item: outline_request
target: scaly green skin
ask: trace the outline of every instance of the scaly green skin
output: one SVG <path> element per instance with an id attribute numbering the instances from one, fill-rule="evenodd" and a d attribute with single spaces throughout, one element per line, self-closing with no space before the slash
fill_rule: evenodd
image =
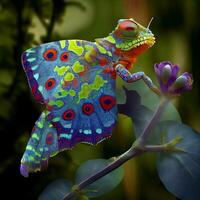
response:
<path id="1" fill-rule="evenodd" d="M 113 44 L 115 48 L 119 49 L 123 52 L 122 55 L 128 51 L 136 49 L 142 46 L 142 45 L 146 45 L 146 49 L 145 47 L 144 50 L 151 47 L 155 42 L 155 40 L 154 36 L 148 27 L 147 28 L 141 25 L 135 21 L 131 18 L 132 19 L 124 19 L 119 20 L 118 24 L 114 31 L 107 37 L 102 39 L 97 39 L 96 41 L 101 44 L 107 42 L 111 44 L 111 47 Z M 140 54 L 143 52 L 141 50 Z"/>
<path id="2" fill-rule="evenodd" d="M 114 70 L 111 70 L 114 77 L 117 75 L 121 77 L 124 81 L 129 82 L 134 82 L 138 80 L 142 79 L 149 88 L 154 92 L 160 96 L 160 90 L 152 83 L 151 79 L 142 72 L 138 72 L 134 74 L 130 74 L 129 70 L 133 65 L 136 60 L 137 56 L 139 55 L 149 48 L 155 44 L 155 38 L 152 32 L 150 31 L 149 26 L 146 28 L 135 21 L 131 18 L 132 19 L 122 19 L 118 21 L 118 24 L 114 31 L 108 36 L 102 39 L 97 39 L 96 42 L 104 47 L 113 53 L 114 66 Z"/>

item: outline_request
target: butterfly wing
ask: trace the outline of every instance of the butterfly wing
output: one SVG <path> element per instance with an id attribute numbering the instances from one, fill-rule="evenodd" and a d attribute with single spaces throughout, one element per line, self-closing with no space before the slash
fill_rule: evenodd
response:
<path id="1" fill-rule="evenodd" d="M 39 170 L 48 163 L 49 157 L 62 150 L 72 148 L 77 143 L 82 142 L 91 144 L 95 144 L 111 136 L 111 133 L 117 119 L 117 110 L 115 92 L 115 80 L 111 79 L 109 74 L 104 73 L 104 69 L 109 66 L 109 59 L 105 54 L 103 58 L 97 59 L 96 54 L 101 54 L 95 48 L 95 44 L 84 41 L 65 40 L 41 45 L 37 47 L 25 51 L 22 56 L 22 62 L 33 94 L 36 100 L 47 105 L 47 111 L 44 112 L 36 123 L 21 162 L 21 172 L 25 177 L 30 172 Z"/>
<path id="2" fill-rule="evenodd" d="M 105 66 L 104 68 L 97 63 L 90 66 L 84 74 L 83 76 L 80 74 L 74 73 L 74 77 L 78 82 L 75 88 L 73 82 L 65 88 L 61 88 L 59 92 L 64 94 L 64 91 L 68 91 L 73 90 L 75 94 L 71 95 L 66 93 L 66 95 L 59 98 L 60 101 L 63 101 L 63 106 L 58 110 L 52 109 L 48 117 L 56 128 L 59 136 L 58 145 L 60 150 L 65 149 L 72 148 L 77 143 L 82 142 L 92 144 L 96 144 L 107 138 L 111 136 L 112 130 L 116 123 L 117 119 L 117 110 L 115 92 L 115 80 L 111 79 L 110 75 L 105 73 L 104 72 Z M 82 60 L 81 59 L 80 64 L 86 68 L 89 64 Z"/>
<path id="3" fill-rule="evenodd" d="M 28 79 L 29 85 L 36 100 L 42 103 L 50 102 L 49 101 L 56 98 L 53 95 L 59 86 L 64 76 L 67 72 L 69 70 L 69 66 L 72 66 L 75 60 L 80 58 L 79 56 L 73 52 L 70 53 L 69 48 L 69 44 L 76 44 L 75 41 L 61 40 L 63 41 L 59 41 L 43 44 L 38 46 L 27 50 L 22 54 L 22 64 Z"/>
<path id="4" fill-rule="evenodd" d="M 48 112 L 44 111 L 36 122 L 34 127 L 32 131 L 31 138 L 30 138 L 25 151 L 21 160 L 21 165 L 20 170 L 22 175 L 26 177 L 27 177 L 29 172 L 33 172 L 38 171 L 47 166 L 49 157 L 50 157 L 54 155 L 58 152 L 58 143 L 57 132 L 56 130 L 49 121 L 46 116 Z"/>

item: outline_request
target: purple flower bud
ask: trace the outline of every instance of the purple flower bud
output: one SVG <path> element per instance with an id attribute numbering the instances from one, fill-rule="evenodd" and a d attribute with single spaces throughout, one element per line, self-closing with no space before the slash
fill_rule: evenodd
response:
<path id="1" fill-rule="evenodd" d="M 187 90 L 190 90 L 192 87 L 193 80 L 191 75 L 186 72 L 177 78 L 179 67 L 178 65 L 175 65 L 168 61 L 164 61 L 162 62 L 154 65 L 155 73 L 156 71 L 157 78 L 159 82 L 161 91 L 163 94 L 170 95 L 177 95 Z"/>
<path id="2" fill-rule="evenodd" d="M 158 64 L 155 64 L 154 67 L 161 89 L 161 91 L 164 93 L 168 91 L 168 89 L 173 83 L 176 80 L 179 68 L 177 65 L 173 65 L 171 62 L 167 61 L 164 61 Z"/>
<path id="3" fill-rule="evenodd" d="M 178 77 L 170 89 L 169 88 L 170 93 L 179 94 L 185 91 L 190 90 L 192 89 L 192 85 L 193 81 L 192 75 L 186 72 L 184 73 Z"/>

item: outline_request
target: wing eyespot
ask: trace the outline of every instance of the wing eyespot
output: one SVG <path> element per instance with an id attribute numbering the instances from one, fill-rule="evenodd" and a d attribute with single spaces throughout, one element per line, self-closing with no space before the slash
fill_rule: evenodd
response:
<path id="1" fill-rule="evenodd" d="M 116 98 L 112 96 L 108 95 L 103 95 L 105 96 L 101 96 L 99 100 L 99 102 L 104 111 L 108 111 L 112 109 L 116 104 Z"/>
<path id="2" fill-rule="evenodd" d="M 51 49 L 47 49 L 44 53 L 43 56 L 45 60 L 50 61 L 54 61 L 57 57 L 57 50 L 53 48 L 49 48 Z"/>
<path id="3" fill-rule="evenodd" d="M 82 105 L 82 110 L 85 115 L 90 115 L 94 112 L 94 108 L 93 104 L 89 103 L 86 103 Z"/>
<path id="4" fill-rule="evenodd" d="M 67 62 L 69 59 L 69 53 L 67 52 L 63 52 L 60 57 L 60 60 L 64 62 Z"/>
<path id="5" fill-rule="evenodd" d="M 74 110 L 70 109 L 66 110 L 63 114 L 62 117 L 64 120 L 69 121 L 74 119 L 76 114 L 75 114 Z"/>
<path id="6" fill-rule="evenodd" d="M 50 90 L 54 88 L 56 84 L 56 80 L 53 78 L 48 79 L 45 83 L 45 88 L 48 90 Z"/>

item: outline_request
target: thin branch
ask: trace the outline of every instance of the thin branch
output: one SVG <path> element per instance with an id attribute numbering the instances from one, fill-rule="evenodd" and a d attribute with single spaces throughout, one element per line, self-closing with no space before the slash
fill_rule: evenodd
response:
<path id="1" fill-rule="evenodd" d="M 151 133 L 151 132 L 155 126 L 156 124 L 159 120 L 163 111 L 168 103 L 169 103 L 169 100 L 165 98 L 161 98 L 161 99 L 160 103 L 151 119 L 143 131 L 140 137 L 139 138 L 138 143 L 139 141 L 140 146 L 144 146 Z"/>
<path id="2" fill-rule="evenodd" d="M 106 175 L 114 170 L 119 167 L 127 161 L 134 157 L 139 155 L 143 153 L 143 151 L 139 149 L 139 150 L 131 148 L 129 150 L 120 156 L 114 161 L 101 170 L 87 178 L 83 181 L 74 187 L 74 190 L 70 193 L 69 193 L 62 199 L 65 200 L 69 200 L 77 196 L 78 193 L 86 187 L 92 183 Z"/>

